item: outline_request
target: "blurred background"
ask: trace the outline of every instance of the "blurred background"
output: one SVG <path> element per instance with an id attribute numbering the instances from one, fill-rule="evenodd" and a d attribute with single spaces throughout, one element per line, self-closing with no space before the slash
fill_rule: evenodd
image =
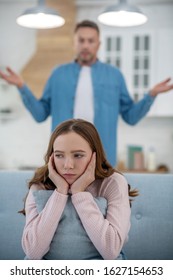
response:
<path id="1" fill-rule="evenodd" d="M 173 77 L 173 0 L 128 0 L 130 4 L 136 5 L 148 16 L 148 20 L 144 25 L 133 27 L 109 27 L 98 22 L 97 18 L 100 12 L 109 4 L 114 4 L 119 1 L 91 0 L 48 0 L 45 4 L 56 9 L 65 19 L 66 23 L 62 27 L 45 30 L 38 30 L 21 27 L 16 23 L 16 19 L 24 10 L 37 4 L 37 0 L 0 0 L 0 69 L 4 71 L 7 65 L 20 74 L 39 99 L 45 84 L 53 68 L 58 64 L 68 62 L 74 59 L 73 44 L 73 34 L 75 23 L 86 18 L 97 22 L 101 31 L 101 45 L 99 53 L 99 59 L 119 67 L 125 77 L 129 91 L 134 100 L 139 100 L 152 86 L 168 77 Z M 173 172 L 173 91 L 158 97 L 148 115 L 143 120 L 133 127 L 125 124 L 120 117 L 118 132 L 118 167 L 129 172 Z M 0 169 L 32 169 L 43 164 L 43 159 L 49 139 L 51 130 L 49 117 L 45 122 L 37 124 L 25 108 L 20 99 L 17 89 L 0 79 Z M 137 165 L 131 163 L 135 157 Z M 133 155 L 132 151 L 136 150 L 138 154 Z M 148 161 L 153 164 L 150 169 Z"/>

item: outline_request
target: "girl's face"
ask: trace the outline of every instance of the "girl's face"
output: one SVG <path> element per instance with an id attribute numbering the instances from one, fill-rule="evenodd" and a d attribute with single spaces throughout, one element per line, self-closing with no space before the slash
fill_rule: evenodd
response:
<path id="1" fill-rule="evenodd" d="M 58 136 L 53 144 L 54 162 L 57 172 L 71 185 L 79 177 L 83 174 L 87 166 L 91 159 L 92 153 L 92 151 L 90 147 L 88 142 L 82 137 L 78 134 L 74 132 L 69 132 L 69 133 Z"/>

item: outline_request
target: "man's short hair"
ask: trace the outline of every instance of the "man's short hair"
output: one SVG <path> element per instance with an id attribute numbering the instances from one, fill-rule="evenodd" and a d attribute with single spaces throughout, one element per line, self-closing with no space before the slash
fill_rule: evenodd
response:
<path id="1" fill-rule="evenodd" d="M 100 33 L 98 25 L 94 22 L 89 20 L 84 20 L 76 24 L 75 31 L 74 29 L 75 34 L 77 32 L 79 28 L 88 27 L 95 29 L 98 33 L 99 34 Z"/>

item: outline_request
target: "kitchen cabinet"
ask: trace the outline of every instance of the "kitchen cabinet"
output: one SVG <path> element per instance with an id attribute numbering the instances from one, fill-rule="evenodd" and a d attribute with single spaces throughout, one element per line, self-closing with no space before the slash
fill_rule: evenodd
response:
<path id="1" fill-rule="evenodd" d="M 115 65 L 120 68 L 125 77 L 128 89 L 133 99 L 137 101 L 141 99 L 149 90 L 152 87 L 157 83 L 162 81 L 168 77 L 173 77 L 173 28 L 166 28 L 164 29 L 144 29 L 139 31 L 131 29 L 122 29 L 114 30 L 116 29 L 103 30 L 101 39 L 102 43 L 100 50 L 100 57 L 102 61 Z M 159 95 L 156 99 L 152 107 L 147 116 L 150 117 L 168 117 L 173 116 L 173 90 L 168 93 Z"/>
<path id="2" fill-rule="evenodd" d="M 155 82 L 159 82 L 163 80 L 168 77 L 171 77 L 173 80 L 173 29 L 158 29 L 160 30 L 156 32 L 156 41 L 157 45 L 155 46 L 154 61 L 154 67 L 153 71 L 155 71 Z M 173 90 L 169 92 L 164 94 L 160 94 L 158 98 L 156 98 L 155 105 L 155 111 L 153 112 L 155 116 L 161 116 L 166 117 L 173 116 Z"/>

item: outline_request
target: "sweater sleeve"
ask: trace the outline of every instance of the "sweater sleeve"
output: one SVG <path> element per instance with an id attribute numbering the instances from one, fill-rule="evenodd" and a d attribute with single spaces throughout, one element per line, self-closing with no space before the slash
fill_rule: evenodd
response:
<path id="1" fill-rule="evenodd" d="M 50 197 L 47 202 L 43 210 L 39 213 L 38 213 L 33 195 L 32 190 L 30 190 L 27 198 L 25 207 L 26 213 L 26 222 L 23 233 L 22 240 L 22 246 L 24 251 L 26 255 L 29 259 L 41 259 L 49 250 L 51 242 L 56 230 L 61 217 L 63 211 L 67 201 L 68 196 L 59 193 L 55 190 Z"/>
<path id="2" fill-rule="evenodd" d="M 119 175 L 116 179 L 113 175 L 113 177 L 104 180 L 101 189 L 99 196 L 106 197 L 108 205 L 106 217 L 103 216 L 93 198 L 92 194 L 88 192 L 83 192 L 77 193 L 72 196 L 72 201 L 76 210 L 87 233 L 94 245 L 97 249 L 104 259 L 113 259 L 117 258 L 127 238 L 128 232 L 130 228 L 130 216 L 131 212 L 129 203 L 128 188 L 127 182 L 123 176 Z"/>

